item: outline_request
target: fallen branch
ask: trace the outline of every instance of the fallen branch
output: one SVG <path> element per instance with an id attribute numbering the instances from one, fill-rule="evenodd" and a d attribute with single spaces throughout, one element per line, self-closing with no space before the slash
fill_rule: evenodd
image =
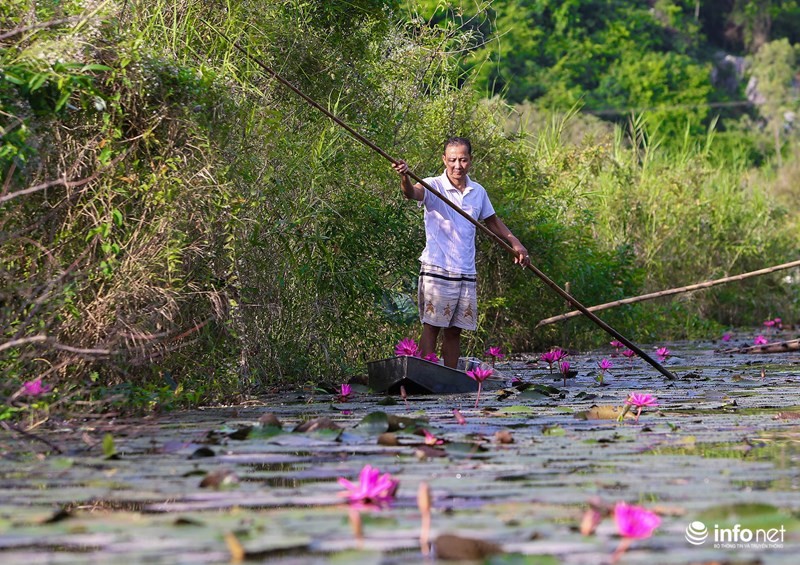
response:
<path id="1" fill-rule="evenodd" d="M 18 197 L 48 189 L 57 186 L 63 186 L 67 188 L 73 188 L 80 187 L 98 179 L 102 174 L 111 169 L 131 152 L 131 148 L 128 148 L 104 166 L 97 170 L 90 176 L 82 179 L 69 181 L 66 177 L 56 179 L 10 193 L 3 194 L 0 198 L 0 204 L 4 203 Z"/>
<path id="2" fill-rule="evenodd" d="M 88 183 L 98 178 L 101 171 L 99 171 L 89 177 L 76 181 L 67 181 L 66 178 L 58 179 L 50 181 L 11 193 L 6 194 L 0 197 L 0 204 L 18 197 L 40 191 L 57 186 L 64 186 L 68 188 L 78 187 Z"/>
<path id="3" fill-rule="evenodd" d="M 768 343 L 767 344 L 742 347 L 723 350 L 722 353 L 778 353 L 790 351 L 796 351 L 800 350 L 800 339 L 793 339 L 785 341 Z"/>
<path id="4" fill-rule="evenodd" d="M 67 18 L 54 20 L 34 24 L 17 28 L 6 32 L 0 35 L 0 41 L 2 41 L 19 34 L 29 31 L 46 28 L 59 26 L 59 25 L 71 23 L 81 20 L 80 15 Z"/>
<path id="5" fill-rule="evenodd" d="M 52 348 L 82 355 L 99 356 L 110 356 L 113 351 L 106 349 L 91 349 L 79 348 L 60 343 L 53 338 L 40 334 L 33 336 L 25 337 L 8 341 L 4 343 L 0 344 L 0 352 L 12 348 L 17 348 L 30 343 L 46 343 Z"/>
<path id="6" fill-rule="evenodd" d="M 607 309 L 622 305 L 635 303 L 666 296 L 712 287 L 718 285 L 741 280 L 770 273 L 777 271 L 800 266 L 800 260 L 767 268 L 737 275 L 677 288 L 660 291 L 639 296 L 619 300 L 587 308 L 587 310 L 593 312 Z M 538 322 L 536 328 L 546 325 L 565 320 L 581 315 L 581 311 L 575 310 L 570 312 L 544 319 Z"/>
<path id="7" fill-rule="evenodd" d="M 0 422 L 0 426 L 6 430 L 14 432 L 28 439 L 38 441 L 45 444 L 53 451 L 58 454 L 62 454 L 64 451 L 59 447 L 45 438 L 23 429 L 19 428 L 13 424 L 5 422 Z"/>

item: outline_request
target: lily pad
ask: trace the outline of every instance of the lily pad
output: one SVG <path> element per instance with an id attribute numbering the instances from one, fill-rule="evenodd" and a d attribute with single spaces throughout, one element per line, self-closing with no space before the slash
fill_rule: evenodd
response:
<path id="1" fill-rule="evenodd" d="M 358 432 L 376 436 L 389 431 L 390 427 L 388 415 L 384 412 L 377 411 L 368 414 L 356 425 L 355 430 Z"/>
<path id="2" fill-rule="evenodd" d="M 576 413 L 575 418 L 586 420 L 617 420 L 623 412 L 623 406 L 611 406 L 607 405 L 601 406 L 593 405 L 590 409 Z M 634 418 L 635 416 L 632 412 L 628 411 L 625 415 L 626 418 Z"/>
<path id="3" fill-rule="evenodd" d="M 534 412 L 534 408 L 530 406 L 524 405 L 514 405 L 511 406 L 499 408 L 497 412 L 501 414 L 513 415 L 526 414 L 530 414 Z"/>

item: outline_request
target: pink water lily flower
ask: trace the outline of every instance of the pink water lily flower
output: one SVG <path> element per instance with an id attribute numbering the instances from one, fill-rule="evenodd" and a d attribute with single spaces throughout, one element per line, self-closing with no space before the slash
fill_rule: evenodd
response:
<path id="1" fill-rule="evenodd" d="M 552 351 L 547 351 L 549 352 L 544 353 L 540 356 L 540 360 L 541 360 L 548 363 L 550 372 L 552 372 L 553 363 L 555 362 L 555 353 Z"/>
<path id="2" fill-rule="evenodd" d="M 492 357 L 492 361 L 498 360 L 503 358 L 504 354 L 502 353 L 501 348 L 496 346 L 492 346 L 485 352 L 488 356 Z"/>
<path id="3" fill-rule="evenodd" d="M 635 355 L 636 357 L 636 353 L 630 349 L 624 349 L 621 354 L 625 357 L 631 360 L 632 360 Z"/>
<path id="4" fill-rule="evenodd" d="M 476 399 L 475 408 L 477 408 L 479 401 L 482 386 L 482 382 L 493 374 L 493 370 L 490 368 L 484 369 L 480 367 L 476 367 L 474 370 L 466 372 L 467 376 L 475 380 L 478 384 L 478 390 Z"/>
<path id="5" fill-rule="evenodd" d="M 405 338 L 396 344 L 395 351 L 395 356 L 410 356 L 414 357 L 419 356 L 419 348 L 417 344 L 413 339 L 409 338 Z"/>
<path id="6" fill-rule="evenodd" d="M 759 335 L 755 337 L 754 341 L 754 345 L 764 345 L 768 343 L 768 339 L 764 336 L 763 335 Z"/>
<path id="7" fill-rule="evenodd" d="M 567 377 L 568 377 L 570 370 L 570 364 L 568 361 L 564 361 L 560 363 L 560 371 L 562 374 L 564 381 L 564 386 L 566 386 Z"/>
<path id="8" fill-rule="evenodd" d="M 600 371 L 598 376 L 596 378 L 597 382 L 602 385 L 604 380 L 604 374 L 608 371 L 613 367 L 613 363 L 607 358 L 603 358 L 599 363 L 598 361 L 598 367 Z"/>
<path id="9" fill-rule="evenodd" d="M 665 347 L 661 347 L 656 350 L 656 354 L 658 355 L 660 361 L 664 362 L 671 353 L 669 349 Z"/>
<path id="10" fill-rule="evenodd" d="M 771 319 L 770 319 L 763 322 L 763 325 L 769 328 L 770 328 L 776 325 L 775 320 Z"/>
<path id="11" fill-rule="evenodd" d="M 624 502 L 620 502 L 615 505 L 614 512 L 614 518 L 619 534 L 623 537 L 635 539 L 643 539 L 651 536 L 653 532 L 660 524 L 661 520 L 658 515 L 639 506 L 629 505 Z"/>
<path id="12" fill-rule="evenodd" d="M 365 508 L 386 506 L 391 503 L 394 498 L 399 482 L 393 478 L 388 473 L 382 474 L 380 470 L 368 464 L 360 471 L 358 483 L 354 483 L 342 477 L 338 478 L 338 482 L 345 490 L 338 495 L 346 498 L 350 504 Z"/>
<path id="13" fill-rule="evenodd" d="M 438 438 L 429 432 L 425 429 L 421 429 L 424 435 L 424 444 L 431 446 L 440 445 L 444 443 L 444 440 Z"/>
<path id="14" fill-rule="evenodd" d="M 649 394 L 643 393 L 630 393 L 628 397 L 625 402 L 627 404 L 638 407 L 646 407 L 658 406 L 655 397 Z"/>
<path id="15" fill-rule="evenodd" d="M 350 395 L 351 395 L 352 391 L 351 385 L 347 384 L 341 384 L 339 399 L 340 401 L 344 401 L 347 400 Z"/>
<path id="16" fill-rule="evenodd" d="M 559 361 L 567 356 L 567 353 L 559 348 L 555 348 L 539 356 L 541 357 L 539 359 L 548 363 L 550 372 L 552 372 L 553 364 Z"/>
<path id="17" fill-rule="evenodd" d="M 723 342 L 728 342 L 732 338 L 732 334 L 729 332 L 725 332 L 721 337 L 721 338 Z"/>
<path id="18" fill-rule="evenodd" d="M 470 371 L 466 371 L 466 374 L 471 378 L 476 381 L 480 384 L 481 383 L 493 374 L 493 370 L 490 368 L 485 369 L 479 366 L 474 369 Z"/>
<path id="19" fill-rule="evenodd" d="M 656 528 L 661 524 L 661 518 L 656 514 L 642 507 L 627 504 L 623 502 L 618 502 L 614 508 L 614 519 L 618 532 L 623 538 L 619 546 L 615 551 L 612 557 L 612 562 L 616 562 L 619 558 L 628 548 L 635 539 L 645 539 L 651 536 Z"/>
<path id="20" fill-rule="evenodd" d="M 23 389 L 22 394 L 29 396 L 38 396 L 46 393 L 50 391 L 51 387 L 43 385 L 40 377 L 32 381 L 28 381 L 23 384 Z"/>
<path id="21" fill-rule="evenodd" d="M 611 346 L 618 350 L 624 347 L 624 344 L 618 340 L 614 339 L 616 340 L 612 340 L 610 343 Z"/>
<path id="22" fill-rule="evenodd" d="M 432 352 L 430 353 L 424 357 L 424 360 L 434 363 L 438 363 L 439 359 L 436 353 Z"/>
<path id="23" fill-rule="evenodd" d="M 629 407 L 633 406 L 637 408 L 637 412 L 635 418 L 635 422 L 638 422 L 639 417 L 644 407 L 653 407 L 658 406 L 655 397 L 649 394 L 641 393 L 630 393 L 625 402 L 625 404 Z"/>

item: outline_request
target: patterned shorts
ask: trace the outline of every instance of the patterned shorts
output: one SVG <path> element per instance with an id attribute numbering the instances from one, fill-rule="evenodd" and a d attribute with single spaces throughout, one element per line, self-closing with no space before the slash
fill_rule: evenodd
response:
<path id="1" fill-rule="evenodd" d="M 476 276 L 450 272 L 435 266 L 423 264 L 420 272 L 418 290 L 418 303 L 421 322 L 438 327 L 457 327 L 468 330 L 475 330 L 477 326 L 477 291 Z"/>

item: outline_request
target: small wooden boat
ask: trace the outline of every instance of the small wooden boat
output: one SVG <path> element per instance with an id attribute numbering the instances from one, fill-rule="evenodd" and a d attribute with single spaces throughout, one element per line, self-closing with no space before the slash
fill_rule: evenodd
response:
<path id="1" fill-rule="evenodd" d="M 399 356 L 367 363 L 368 377 L 368 386 L 372 391 L 390 394 L 398 394 L 402 385 L 408 394 L 452 394 L 477 392 L 478 386 L 476 381 L 467 376 L 465 370 L 471 370 L 480 365 L 479 360 L 459 358 L 459 369 L 454 369 L 416 357 L 406 356 Z M 493 376 L 483 381 L 482 390 L 496 390 L 506 387 L 506 379 Z"/>

